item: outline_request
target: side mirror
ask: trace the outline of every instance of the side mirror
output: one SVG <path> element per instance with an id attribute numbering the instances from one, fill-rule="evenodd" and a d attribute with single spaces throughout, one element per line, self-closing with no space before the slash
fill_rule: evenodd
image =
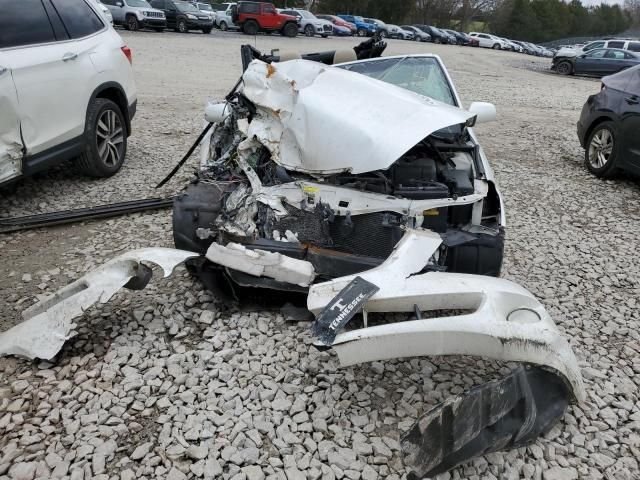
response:
<path id="1" fill-rule="evenodd" d="M 497 116 L 496 109 L 494 105 L 490 103 L 484 102 L 474 102 L 469 106 L 468 111 L 476 115 L 476 123 L 490 122 L 495 120 Z"/>
<path id="2" fill-rule="evenodd" d="M 123 2 L 118 1 L 114 4 L 118 7 L 122 8 L 124 6 Z"/>

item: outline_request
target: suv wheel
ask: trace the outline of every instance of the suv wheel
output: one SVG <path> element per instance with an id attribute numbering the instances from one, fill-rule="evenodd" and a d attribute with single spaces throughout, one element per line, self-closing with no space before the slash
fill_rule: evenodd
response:
<path id="1" fill-rule="evenodd" d="M 312 25 L 308 25 L 304 28 L 304 32 L 305 36 L 309 37 L 313 37 L 315 34 L 315 30 L 313 26 Z"/>
<path id="2" fill-rule="evenodd" d="M 188 33 L 188 29 L 186 20 L 184 19 L 179 19 L 176 26 L 176 31 L 177 31 L 181 33 Z"/>
<path id="3" fill-rule="evenodd" d="M 248 35 L 255 35 L 258 33 L 259 27 L 258 23 L 256 21 L 252 20 L 248 20 L 244 23 L 243 28 L 243 32 Z"/>
<path id="4" fill-rule="evenodd" d="M 127 148 L 127 135 L 125 118 L 119 106 L 110 100 L 102 98 L 97 98 L 89 105 L 84 134 L 85 147 L 84 151 L 75 161 L 76 166 L 80 172 L 93 177 L 109 177 L 115 174 L 121 167 L 125 159 Z"/>
<path id="5" fill-rule="evenodd" d="M 499 49 L 497 50 L 501 49 L 500 45 L 497 43 L 495 43 L 492 47 L 492 49 Z"/>
<path id="6" fill-rule="evenodd" d="M 283 31 L 284 35 L 290 38 L 295 38 L 298 34 L 298 28 L 297 24 L 293 23 L 288 23 L 284 26 Z"/>
<path id="7" fill-rule="evenodd" d="M 225 21 L 221 21 L 219 27 L 221 31 L 225 31 L 228 30 L 228 27 L 226 22 Z"/>
<path id="8" fill-rule="evenodd" d="M 614 122 L 606 121 L 597 125 L 590 134 L 586 143 L 585 154 L 585 163 L 589 171 L 601 178 L 609 178 L 615 175 L 617 169 L 616 166 L 617 146 Z"/>
<path id="9" fill-rule="evenodd" d="M 125 28 L 127 30 L 136 31 L 140 29 L 140 25 L 138 20 L 137 19 L 134 15 L 128 15 L 126 19 Z"/>
<path id="10" fill-rule="evenodd" d="M 387 38 L 388 36 L 388 32 L 385 30 L 381 30 L 380 35 L 381 38 Z"/>

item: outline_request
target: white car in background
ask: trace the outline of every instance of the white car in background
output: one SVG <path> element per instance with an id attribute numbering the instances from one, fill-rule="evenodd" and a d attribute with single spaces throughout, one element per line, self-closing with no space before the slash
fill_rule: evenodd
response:
<path id="1" fill-rule="evenodd" d="M 500 49 L 511 50 L 510 46 L 503 40 L 497 36 L 485 33 L 474 32 L 470 32 L 469 35 L 477 39 L 480 47 L 496 49 Z"/>
<path id="2" fill-rule="evenodd" d="M 98 1 L 96 1 L 98 9 L 104 16 L 110 25 L 114 26 L 113 18 L 112 14 L 108 8 Z"/>
<path id="3" fill-rule="evenodd" d="M 221 30 L 224 31 L 231 29 L 240 29 L 233 21 L 233 8 L 238 4 L 234 2 L 228 2 L 230 3 L 225 3 L 213 5 L 214 11 L 214 25 Z"/>
<path id="4" fill-rule="evenodd" d="M 75 159 L 75 168 L 92 177 L 110 177 L 120 169 L 125 159 L 127 148 L 127 138 L 131 132 L 131 122 L 136 110 L 136 90 L 131 62 L 131 52 L 116 31 L 109 25 L 94 0 L 23 0 L 3 3 L 0 24 L 0 185 L 54 166 L 70 159 Z"/>
<path id="5" fill-rule="evenodd" d="M 279 9 L 279 13 L 293 16 L 299 19 L 299 32 L 309 37 L 319 35 L 325 38 L 333 34 L 333 25 L 330 21 L 317 18 L 314 14 L 306 10 L 300 9 Z"/>

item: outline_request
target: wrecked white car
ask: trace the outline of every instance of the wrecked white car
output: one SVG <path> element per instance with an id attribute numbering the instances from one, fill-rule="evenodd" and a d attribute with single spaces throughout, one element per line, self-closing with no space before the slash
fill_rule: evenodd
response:
<path id="1" fill-rule="evenodd" d="M 562 417 L 569 402 L 586 397 L 581 375 L 573 352 L 540 302 L 524 288 L 498 277 L 502 261 L 505 223 L 503 205 L 489 165 L 471 129 L 475 122 L 491 118 L 496 112 L 489 104 L 476 104 L 464 110 L 450 78 L 437 55 L 419 55 L 377 58 L 382 48 L 368 40 L 368 54 L 356 49 L 356 56 L 374 57 L 330 66 L 338 55 L 330 52 L 300 59 L 278 62 L 277 55 L 265 56 L 248 47 L 243 48 L 244 74 L 225 102 L 207 107 L 201 162 L 197 176 L 174 205 L 175 249 L 147 249 L 122 255 L 28 310 L 24 323 L 0 336 L 0 353 L 51 358 L 73 332 L 73 319 L 94 302 L 106 302 L 120 287 L 143 289 L 152 274 L 145 261 L 161 264 L 166 274 L 185 259 L 209 288 L 241 298 L 247 292 L 298 292 L 306 296 L 306 308 L 316 316 L 312 328 L 318 348 L 333 348 L 343 365 L 414 356 L 469 355 L 522 363 L 506 379 L 481 385 L 428 411 L 401 440 L 406 462 L 416 478 L 435 475 L 479 454 L 528 444 Z"/>

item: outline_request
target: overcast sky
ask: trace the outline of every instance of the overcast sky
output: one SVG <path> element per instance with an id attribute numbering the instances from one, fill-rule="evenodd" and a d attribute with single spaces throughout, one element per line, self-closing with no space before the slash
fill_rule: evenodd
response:
<path id="1" fill-rule="evenodd" d="M 617 4 L 622 5 L 624 4 L 624 0 L 581 0 L 582 4 L 586 6 L 598 5 L 602 3 L 604 3 L 612 5 Z"/>

